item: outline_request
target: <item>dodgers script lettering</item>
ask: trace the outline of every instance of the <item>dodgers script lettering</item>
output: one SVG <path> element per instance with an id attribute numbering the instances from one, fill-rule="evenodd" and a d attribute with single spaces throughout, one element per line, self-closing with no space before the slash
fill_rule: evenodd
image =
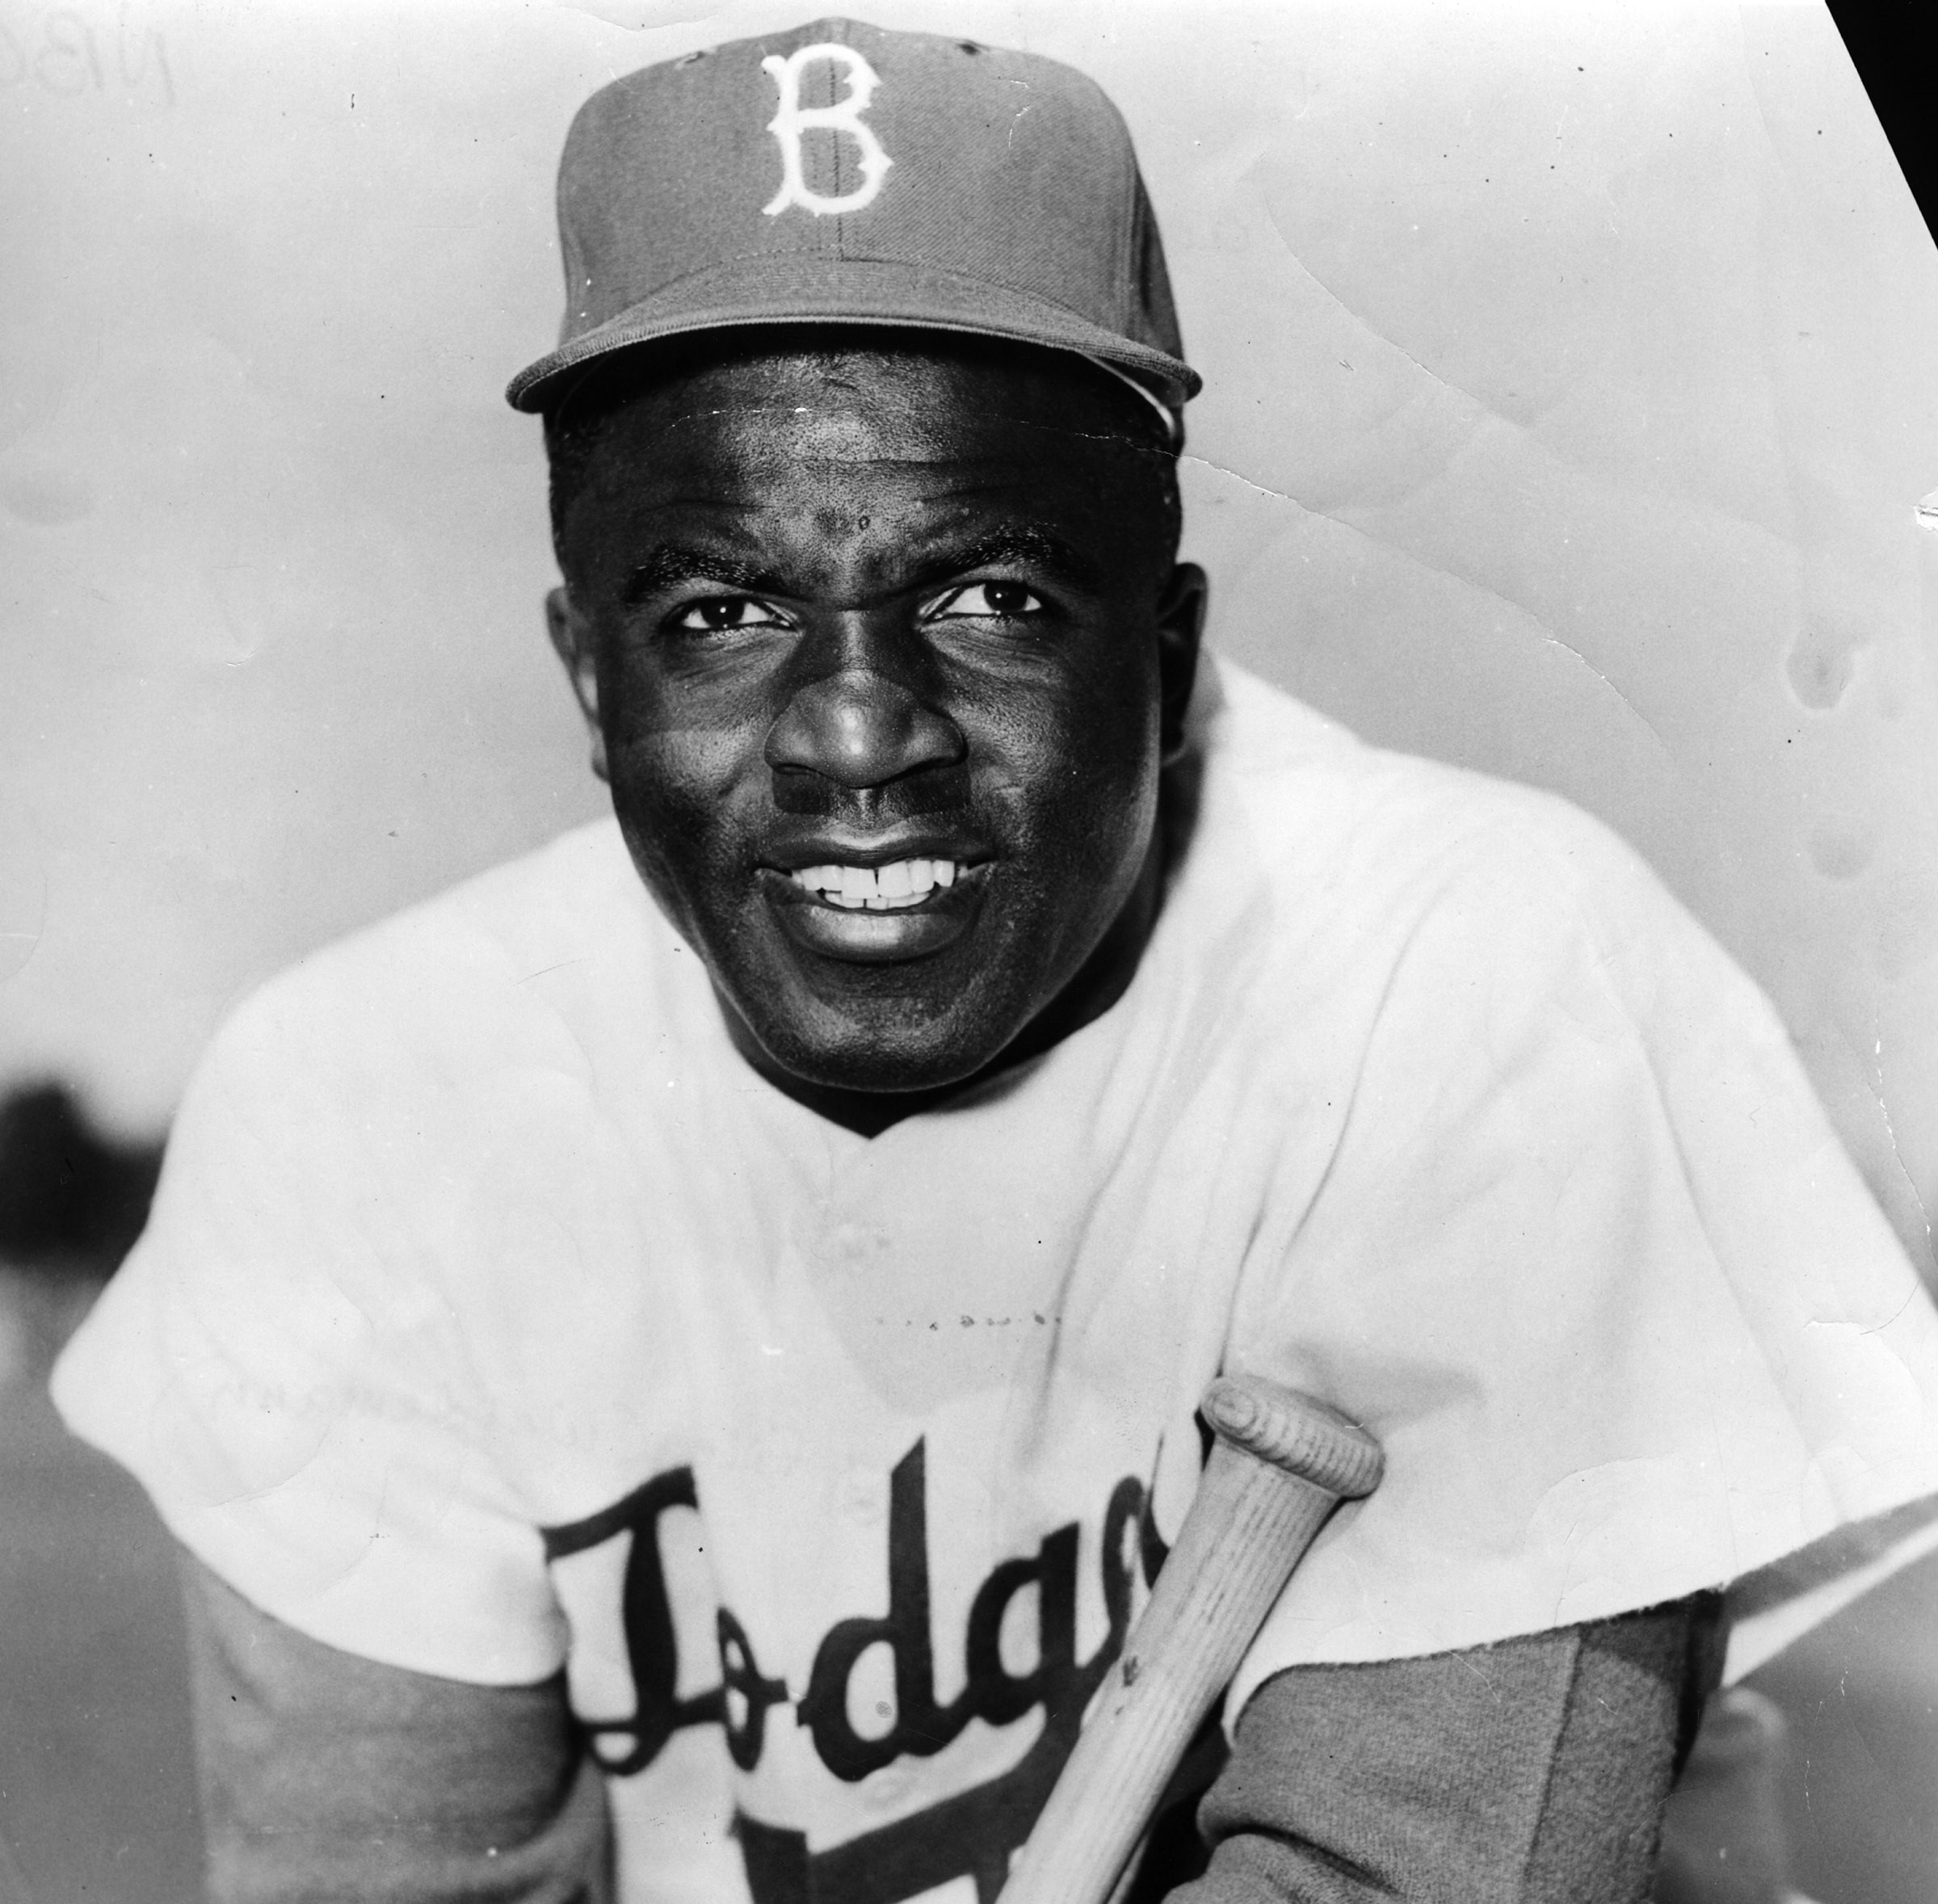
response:
<path id="1" fill-rule="evenodd" d="M 839 1620 L 822 1637 L 800 1696 L 760 1669 L 755 1638 L 724 1606 L 716 1615 L 721 1679 L 710 1690 L 679 1696 L 683 1670 L 659 1535 L 671 1511 L 700 1506 L 691 1469 L 668 1469 L 597 1515 L 544 1532 L 546 1557 L 552 1564 L 629 1536 L 616 1613 L 623 1631 L 635 1703 L 629 1716 L 582 1715 L 595 1757 L 611 1776 L 641 1773 L 681 1728 L 719 1723 L 735 1765 L 749 1772 L 759 1763 L 779 1708 L 790 1705 L 826 1770 L 843 1781 L 859 1781 L 902 1759 L 927 1759 L 943 1751 L 975 1719 L 1005 1729 L 1040 1709 L 1041 1725 L 1007 1772 L 845 1843 L 810 1853 L 803 1832 L 740 1814 L 736 1825 L 758 1904 L 804 1904 L 838 1897 L 849 1904 L 892 1904 L 959 1877 L 973 1877 L 982 1898 L 994 1898 L 1074 1743 L 1087 1704 L 1120 1651 L 1132 1620 L 1137 1574 L 1150 1584 L 1165 1557 L 1141 1482 L 1126 1476 L 1112 1489 L 1099 1525 L 1099 1582 L 1108 1629 L 1088 1658 L 1078 1657 L 1079 1523 L 1061 1525 L 1042 1536 L 1034 1553 L 1003 1560 L 974 1593 L 961 1639 L 962 1689 L 945 1704 L 936 1696 L 924 1444 L 918 1440 L 889 1475 L 886 1612 Z M 850 1680 L 863 1654 L 884 1646 L 893 1657 L 893 1720 L 881 1733 L 862 1734 L 851 1718 Z M 1002 1633 L 1013 1602 L 1034 1587 L 1038 1642 L 1028 1670 L 1012 1672 L 1003 1657 Z"/>

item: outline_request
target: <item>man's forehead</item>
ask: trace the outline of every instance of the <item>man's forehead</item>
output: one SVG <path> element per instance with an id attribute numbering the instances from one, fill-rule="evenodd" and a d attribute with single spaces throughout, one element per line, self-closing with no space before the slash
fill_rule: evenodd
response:
<path id="1" fill-rule="evenodd" d="M 641 410 L 634 428 L 622 433 L 636 447 L 651 442 L 663 449 L 719 458 L 730 464 L 763 465 L 776 455 L 838 464 L 955 463 L 968 454 L 989 461 L 990 452 L 965 440 L 979 416 L 966 402 L 925 415 L 912 415 L 902 406 L 862 392 L 803 392 L 770 396 L 728 396 Z"/>
<path id="2" fill-rule="evenodd" d="M 653 464 L 603 532 L 609 556 L 632 568 L 652 561 L 671 579 L 675 570 L 734 581 L 730 569 L 758 567 L 771 577 L 784 571 L 801 578 L 826 568 L 860 567 L 878 574 L 917 575 L 1000 561 L 1019 562 L 1075 582 L 1091 584 L 1119 538 L 1120 518 L 1091 484 L 1055 482 L 1040 463 L 968 465 L 779 460 L 741 473 L 717 463 L 686 471 L 663 461 Z"/>
<path id="3" fill-rule="evenodd" d="M 656 540 L 690 542 L 704 530 L 708 545 L 752 557 L 748 544 L 768 544 L 790 569 L 809 570 L 814 537 L 842 543 L 836 564 L 913 574 L 927 540 L 968 542 L 1028 523 L 1087 558 L 1060 564 L 1066 577 L 1125 558 L 1124 539 L 1146 520 L 1155 454 L 1142 418 L 1108 380 L 1073 370 L 1050 353 L 962 349 L 940 341 L 890 348 L 773 346 L 668 360 L 643 355 L 629 377 L 586 391 L 582 407 L 557 435 L 565 446 L 561 533 L 575 540 L 581 556 L 630 570 Z M 893 558 L 878 552 L 891 536 L 903 546 Z"/>
<path id="4" fill-rule="evenodd" d="M 1099 480 L 1129 447 L 1100 432 L 1093 418 L 1032 418 L 975 403 L 909 406 L 877 401 L 862 390 L 801 391 L 717 400 L 703 393 L 629 407 L 601 430 L 593 457 L 598 488 L 633 511 L 793 512 L 833 504 L 946 518 L 1016 509 L 1054 515 L 1090 515 L 1115 483 Z"/>
<path id="5" fill-rule="evenodd" d="M 899 588 L 940 581 L 983 567 L 1017 567 L 1087 588 L 1101 580 L 1098 559 L 1046 523 L 1017 517 L 957 515 L 947 521 L 906 523 L 847 517 L 819 526 L 797 518 L 778 523 L 728 516 L 687 524 L 665 523 L 666 533 L 643 539 L 626 571 L 625 591 L 635 599 L 692 581 L 708 581 L 753 592 L 788 593 L 860 583 Z"/>
<path id="6" fill-rule="evenodd" d="M 968 362 L 947 348 L 880 350 L 859 347 L 837 351 L 764 351 L 702 364 L 642 385 L 613 411 L 630 435 L 728 443 L 788 442 L 802 452 L 846 458 L 896 448 L 919 461 L 933 459 L 940 443 L 952 455 L 965 442 L 997 432 L 1090 440 L 1122 433 L 1109 428 L 1112 401 L 1081 373 L 1036 357 Z"/>

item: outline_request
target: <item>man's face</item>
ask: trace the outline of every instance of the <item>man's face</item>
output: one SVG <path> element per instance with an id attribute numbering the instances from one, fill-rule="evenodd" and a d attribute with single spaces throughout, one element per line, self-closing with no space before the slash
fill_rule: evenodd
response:
<path id="1" fill-rule="evenodd" d="M 603 419 L 560 531 L 567 588 L 553 599 L 553 632 L 574 679 L 630 851 L 651 892 L 706 962 L 744 1051 L 771 1075 L 826 1090 L 902 1093 L 953 1085 L 989 1065 L 1054 1004 L 1064 1016 L 1088 989 L 1107 1006 L 1134 964 L 1156 889 L 1153 838 L 1163 736 L 1188 692 L 1202 586 L 1196 570 L 1172 568 L 1150 461 L 1112 434 L 1110 393 L 1046 362 L 962 355 L 946 349 L 761 355 L 716 364 L 657 385 Z"/>

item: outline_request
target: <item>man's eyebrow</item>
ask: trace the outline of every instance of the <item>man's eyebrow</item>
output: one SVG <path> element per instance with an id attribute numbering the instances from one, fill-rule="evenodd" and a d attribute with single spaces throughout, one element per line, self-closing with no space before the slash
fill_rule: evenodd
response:
<path id="1" fill-rule="evenodd" d="M 979 568 L 1014 561 L 1035 567 L 1078 586 L 1094 587 L 1100 579 L 1097 565 L 1061 538 L 1035 525 L 1019 524 L 1003 527 L 962 546 L 941 550 L 917 565 L 916 585 L 941 580 Z"/>
<path id="2" fill-rule="evenodd" d="M 656 593 L 696 579 L 716 582 L 750 594 L 786 593 L 784 585 L 773 572 L 724 553 L 669 543 L 656 548 L 628 574 L 621 595 L 627 606 L 635 606 Z"/>
<path id="3" fill-rule="evenodd" d="M 1079 587 L 1095 587 L 1099 581 L 1097 565 L 1052 532 L 1030 523 L 1003 527 L 963 544 L 942 547 L 917 561 L 901 586 L 917 589 L 931 586 L 980 568 L 1014 562 L 1032 566 Z M 655 548 L 628 574 L 621 595 L 625 605 L 634 607 L 657 593 L 694 581 L 710 582 L 748 595 L 787 596 L 792 593 L 784 578 L 772 570 L 720 550 L 670 542 Z"/>

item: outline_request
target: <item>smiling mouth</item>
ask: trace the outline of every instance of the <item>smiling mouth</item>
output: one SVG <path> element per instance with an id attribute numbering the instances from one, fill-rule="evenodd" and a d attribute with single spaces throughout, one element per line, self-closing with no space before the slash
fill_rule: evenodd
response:
<path id="1" fill-rule="evenodd" d="M 825 903 L 848 910 L 898 911 L 920 906 L 936 892 L 951 888 L 966 867 L 950 859 L 910 858 L 875 867 L 832 864 L 798 868 L 788 875 L 792 883 Z"/>

